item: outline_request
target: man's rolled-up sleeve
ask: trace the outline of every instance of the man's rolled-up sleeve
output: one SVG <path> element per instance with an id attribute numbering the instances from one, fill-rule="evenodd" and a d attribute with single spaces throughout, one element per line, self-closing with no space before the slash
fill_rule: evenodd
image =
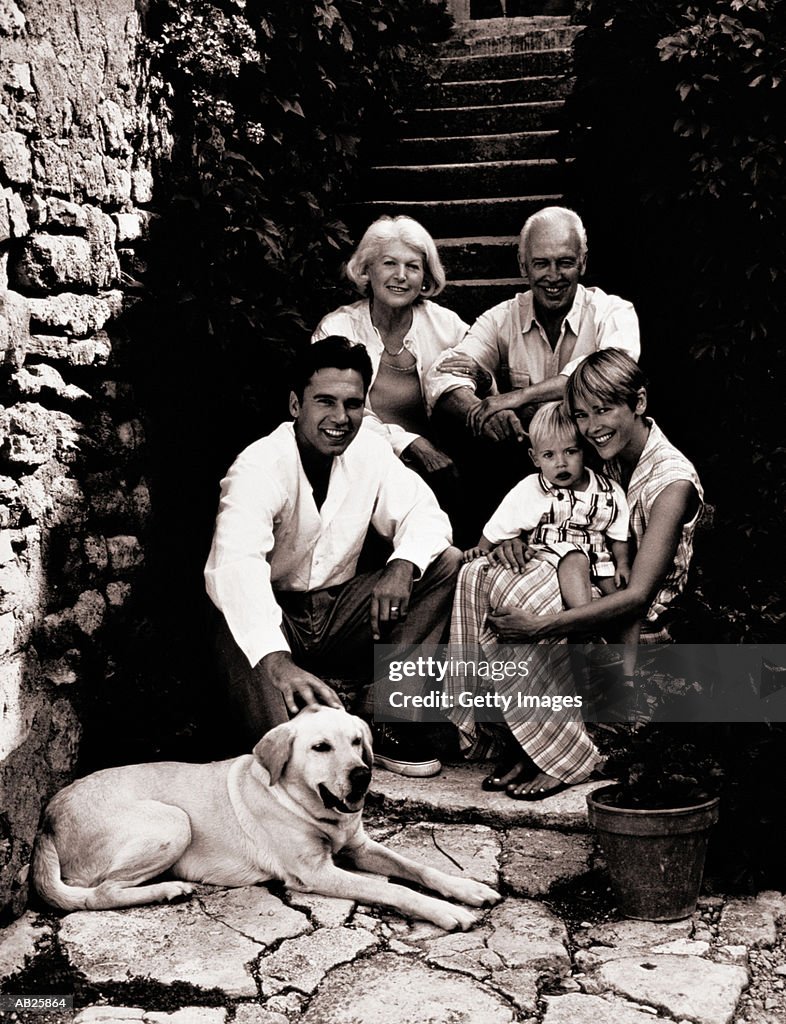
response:
<path id="1" fill-rule="evenodd" d="M 484 370 L 491 375 L 493 383 L 491 393 L 497 393 L 496 376 L 499 370 L 499 340 L 501 328 L 495 308 L 484 313 L 477 319 L 459 344 L 443 353 L 432 366 L 425 376 L 425 396 L 429 408 L 433 409 L 437 402 L 447 393 L 461 387 L 475 389 L 475 383 L 468 377 L 442 371 L 440 368 L 443 361 L 453 355 L 464 355 L 470 357 Z"/>
<path id="2" fill-rule="evenodd" d="M 273 592 L 267 555 L 272 551 L 274 542 L 273 526 L 276 509 L 282 500 L 278 485 L 267 477 L 262 468 L 241 454 L 221 483 L 221 497 L 211 550 L 204 572 L 207 591 L 212 601 L 223 614 L 234 639 L 253 667 L 266 655 L 275 651 L 290 651 L 281 628 L 282 614 Z"/>
<path id="3" fill-rule="evenodd" d="M 615 295 L 603 295 L 602 299 L 597 300 L 595 310 L 595 325 L 598 350 L 613 348 L 621 349 L 637 363 L 641 353 L 639 321 L 632 303 Z M 586 356 L 582 356 L 568 362 L 561 371 L 562 375 L 569 376 L 583 360 Z"/>
<path id="4" fill-rule="evenodd" d="M 418 575 L 422 575 L 436 558 L 452 544 L 452 533 L 449 519 L 438 504 L 431 490 L 417 474 L 392 457 L 384 468 L 372 518 L 373 527 L 394 545 L 390 560 L 401 559 L 412 562 L 418 570 Z"/>

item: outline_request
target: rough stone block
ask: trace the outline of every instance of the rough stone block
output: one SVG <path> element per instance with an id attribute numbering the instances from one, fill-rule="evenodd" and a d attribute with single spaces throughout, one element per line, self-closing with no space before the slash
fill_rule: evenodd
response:
<path id="1" fill-rule="evenodd" d="M 0 435 L 3 439 L 0 445 L 0 454 L 11 462 L 33 465 L 40 465 L 54 458 L 66 463 L 72 460 L 78 448 L 83 428 L 81 424 L 65 413 L 46 409 L 36 403 L 23 403 L 0 412 Z"/>
<path id="2" fill-rule="evenodd" d="M 594 841 L 588 836 L 562 833 L 550 830 L 512 829 L 508 836 L 503 863 L 503 875 L 507 883 L 517 894 L 532 897 L 544 896 L 556 885 L 571 881 L 589 872 Z"/>
<path id="3" fill-rule="evenodd" d="M 0 361 L 6 362 L 14 366 L 20 366 L 24 360 L 29 338 L 29 308 L 28 301 L 24 296 L 12 291 L 6 291 L 0 294 Z"/>
<path id="4" fill-rule="evenodd" d="M 523 968 L 558 977 L 570 973 L 570 959 L 567 949 L 568 936 L 564 924 L 544 905 L 536 902 L 509 899 L 494 909 L 490 916 L 494 929 L 487 942 L 488 949 L 498 954 L 509 968 Z"/>
<path id="5" fill-rule="evenodd" d="M 29 63 L 18 61 L 10 61 L 7 67 L 5 88 L 10 92 L 19 97 L 31 94 L 33 90 L 31 75 L 31 68 Z M 2 14 L 0 14 L 0 25 L 3 19 Z M 1 6 L 8 7 L 5 3 Z M 2 35 L 2 29 L 0 29 L 0 35 Z"/>
<path id="6" fill-rule="evenodd" d="M 4 0 L 0 5 L 0 36 L 5 36 L 11 38 L 15 38 L 21 35 L 26 26 L 26 20 L 22 12 L 13 0 Z"/>
<path id="7" fill-rule="evenodd" d="M 0 614 L 0 656 L 14 652 L 15 630 L 15 617 L 11 611 Z"/>
<path id="8" fill-rule="evenodd" d="M 54 702 L 51 712 L 51 732 L 46 748 L 46 758 L 48 766 L 55 775 L 61 776 L 68 772 L 76 760 L 82 733 L 81 723 L 70 701 L 63 697 Z"/>
<path id="9" fill-rule="evenodd" d="M 36 180 L 41 186 L 66 195 L 72 195 L 74 191 L 74 184 L 68 159 L 68 145 L 65 139 L 56 141 L 48 138 L 33 141 L 30 146 L 32 154 L 34 171 Z"/>
<path id="10" fill-rule="evenodd" d="M 0 132 L 0 168 L 10 182 L 17 184 L 28 184 L 32 178 L 32 165 L 26 137 L 17 131 Z"/>
<path id="11" fill-rule="evenodd" d="M 142 565 L 144 561 L 144 552 L 138 538 L 133 536 L 122 535 L 107 538 L 106 543 L 110 566 L 114 573 L 121 573 L 131 571 Z"/>
<path id="12" fill-rule="evenodd" d="M 63 293 L 43 298 L 33 298 L 29 300 L 30 313 L 33 329 L 37 327 L 55 328 L 65 330 L 70 334 L 81 337 L 89 335 L 102 328 L 111 319 L 119 315 L 122 310 L 123 298 L 121 291 L 113 290 L 97 296 L 71 293 Z"/>
<path id="13" fill-rule="evenodd" d="M 49 394 L 68 401 L 74 401 L 91 397 L 87 392 L 73 384 L 67 384 L 55 368 L 46 364 L 34 364 L 29 367 L 23 367 L 13 375 L 12 380 L 20 395 L 28 397 L 44 394 Z"/>
<path id="14" fill-rule="evenodd" d="M 0 932 L 0 977 L 5 979 L 22 970 L 36 956 L 36 943 L 51 932 L 51 928 L 39 920 L 35 914 L 28 912 Z"/>
<path id="15" fill-rule="evenodd" d="M 44 222 L 50 227 L 54 226 L 65 229 L 87 229 L 88 223 L 84 205 L 57 197 L 56 197 L 47 199 L 44 216 Z"/>
<path id="16" fill-rule="evenodd" d="M 461 975 L 432 969 L 413 961 L 387 953 L 341 967 L 331 972 L 300 1018 L 301 1024 L 349 1024 L 384 1020 L 386 1024 L 401 1024 L 416 1021 L 432 1024 L 449 1024 L 462 1021 L 474 1024 L 510 1024 L 518 1018 L 514 1009 L 499 996 L 475 980 Z"/>
<path id="17" fill-rule="evenodd" d="M 106 585 L 106 595 L 109 605 L 116 608 L 122 606 L 131 594 L 132 588 L 130 584 L 125 582 L 113 581 Z"/>
<path id="18" fill-rule="evenodd" d="M 256 959 L 274 934 L 294 935 L 308 927 L 307 919 L 286 907 L 265 890 L 253 888 L 235 891 L 244 894 L 245 910 L 239 913 L 236 903 L 226 910 L 229 916 L 225 922 L 220 900 L 216 903 L 211 896 L 176 905 L 161 905 L 117 911 L 72 913 L 63 919 L 59 935 L 60 944 L 73 967 L 82 972 L 90 983 L 98 986 L 112 982 L 126 984 L 133 978 L 142 978 L 162 984 L 181 982 L 203 989 L 221 988 L 227 995 L 237 998 L 257 998 L 257 987 L 248 965 Z"/>
<path id="19" fill-rule="evenodd" d="M 593 977 L 598 987 L 594 994 L 606 991 L 621 995 L 638 1003 L 651 1006 L 678 1020 L 687 1019 L 698 1024 L 730 1024 L 740 997 L 748 982 L 748 973 L 739 966 L 716 964 L 700 958 L 687 956 L 658 955 L 644 958 L 638 957 L 624 958 L 606 963 Z"/>
<path id="20" fill-rule="evenodd" d="M 78 678 L 77 669 L 80 658 L 80 652 L 74 647 L 68 651 L 61 657 L 44 662 L 41 667 L 42 677 L 57 687 L 74 685 Z"/>
<path id="21" fill-rule="evenodd" d="M 75 286 L 88 287 L 95 286 L 92 248 L 85 238 L 73 236 L 37 234 L 28 239 L 17 261 L 9 266 L 9 273 L 14 284 L 35 292 L 43 293 Z"/>
<path id="22" fill-rule="evenodd" d="M 329 971 L 340 964 L 352 961 L 361 953 L 375 946 L 377 941 L 374 935 L 362 929 L 333 928 L 320 930 L 312 934 L 285 941 L 272 955 L 262 958 L 259 967 L 263 995 L 270 996 L 292 988 L 309 995 L 315 991 Z"/>
<path id="23" fill-rule="evenodd" d="M 171 1012 L 160 1012 L 146 1010 L 140 1007 L 131 1007 L 100 1005 L 95 1005 L 81 1009 L 73 1019 L 73 1024 L 225 1024 L 227 1017 L 227 1010 L 222 1007 L 212 1007 L 190 1006 Z M 286 1018 L 282 1020 L 287 1024 Z"/>
<path id="24" fill-rule="evenodd" d="M 20 196 L 11 190 L 5 190 L 5 200 L 7 212 L 8 233 L 6 237 L 21 238 L 30 233 L 30 225 L 24 204 Z M 0 209 L 2 206 L 2 198 L 0 198 Z"/>
<path id="25" fill-rule="evenodd" d="M 498 880 L 498 863 L 500 852 L 500 845 L 495 832 L 489 826 L 465 824 L 441 824 L 419 823 L 408 826 L 385 842 L 391 849 L 426 865 L 448 873 L 478 880 L 495 887 Z"/>
<path id="26" fill-rule="evenodd" d="M 104 152 L 111 155 L 128 155 L 130 148 L 126 137 L 123 113 L 119 105 L 111 99 L 104 99 L 99 105 L 97 111 L 98 120 L 102 130 Z"/>
<path id="27" fill-rule="evenodd" d="M 89 590 L 81 594 L 71 610 L 71 618 L 81 631 L 89 636 L 93 635 L 102 625 L 106 609 L 106 603 L 102 594 L 94 590 Z"/>
<path id="28" fill-rule="evenodd" d="M 98 331 L 91 337 L 84 339 L 75 339 L 68 336 L 52 335 L 31 335 L 27 344 L 27 353 L 45 358 L 65 362 L 73 366 L 92 365 L 103 365 L 108 361 L 112 350 L 110 339 L 104 331 Z"/>
<path id="29" fill-rule="evenodd" d="M 776 916 L 771 907 L 754 899 L 737 899 L 729 901 L 722 911 L 719 928 L 721 940 L 734 944 L 742 943 L 753 948 L 772 948 L 777 940 Z"/>
<path id="30" fill-rule="evenodd" d="M 128 213 L 113 214 L 118 233 L 117 238 L 118 244 L 133 242 L 147 237 L 151 221 L 153 220 L 153 215 L 145 211 L 137 211 Z"/>
<path id="31" fill-rule="evenodd" d="M 37 711 L 42 702 L 41 694 L 29 693 L 24 685 L 25 673 L 24 656 L 20 654 L 4 663 L 0 664 L 0 762 L 6 758 L 16 749 L 23 744 L 29 734 Z"/>
<path id="32" fill-rule="evenodd" d="M 651 1024 L 653 1018 L 651 1013 L 632 1006 L 621 999 L 607 998 L 591 995 L 570 994 L 562 996 L 546 996 L 547 1009 L 542 1024 Z"/>

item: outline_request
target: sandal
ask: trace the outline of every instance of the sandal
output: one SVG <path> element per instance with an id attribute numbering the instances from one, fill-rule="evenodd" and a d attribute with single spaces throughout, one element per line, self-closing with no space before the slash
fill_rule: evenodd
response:
<path id="1" fill-rule="evenodd" d="M 481 788 L 485 791 L 503 791 L 507 785 L 507 781 L 503 782 L 502 779 L 512 771 L 516 766 L 518 760 L 511 762 L 506 762 L 496 765 L 488 776 L 484 777 L 481 783 Z"/>

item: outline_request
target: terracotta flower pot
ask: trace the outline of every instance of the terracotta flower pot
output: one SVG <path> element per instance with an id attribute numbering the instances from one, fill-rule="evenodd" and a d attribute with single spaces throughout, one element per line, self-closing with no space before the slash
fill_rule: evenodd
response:
<path id="1" fill-rule="evenodd" d="M 620 910 L 626 917 L 654 921 L 670 921 L 688 917 L 694 912 L 701 884 L 710 827 L 718 821 L 719 797 L 695 806 L 653 810 L 620 808 L 604 800 L 619 790 L 615 785 L 593 791 L 587 798 L 589 822 L 596 830 L 606 860 L 614 894 Z"/>

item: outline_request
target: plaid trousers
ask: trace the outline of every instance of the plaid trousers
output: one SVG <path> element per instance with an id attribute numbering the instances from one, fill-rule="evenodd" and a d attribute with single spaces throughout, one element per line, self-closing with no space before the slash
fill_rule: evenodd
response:
<path id="1" fill-rule="evenodd" d="M 509 711 L 500 709 L 500 715 L 518 743 L 541 770 L 564 782 L 582 782 L 602 759 L 587 732 L 579 712 L 549 716 L 539 712 L 535 721 L 515 706 L 515 694 L 525 688 L 528 693 L 574 695 L 575 690 L 569 650 L 564 640 L 545 642 L 549 649 L 538 643 L 502 644 L 486 623 L 488 612 L 503 605 L 523 607 L 533 614 L 555 614 L 563 608 L 557 573 L 548 563 L 533 558 L 524 574 L 490 564 L 484 559 L 476 559 L 463 567 L 459 575 L 453 609 L 448 653 L 452 659 L 470 658 L 527 660 L 532 667 L 527 679 L 511 677 L 492 684 L 497 694 L 514 696 L 514 701 Z M 460 745 L 465 758 L 483 759 L 500 756 L 504 742 L 499 730 L 476 721 L 474 709 L 456 706 L 457 691 L 466 689 L 466 679 L 449 675 L 445 681 L 445 690 L 454 700 L 454 706 L 444 712 L 458 730 Z"/>

